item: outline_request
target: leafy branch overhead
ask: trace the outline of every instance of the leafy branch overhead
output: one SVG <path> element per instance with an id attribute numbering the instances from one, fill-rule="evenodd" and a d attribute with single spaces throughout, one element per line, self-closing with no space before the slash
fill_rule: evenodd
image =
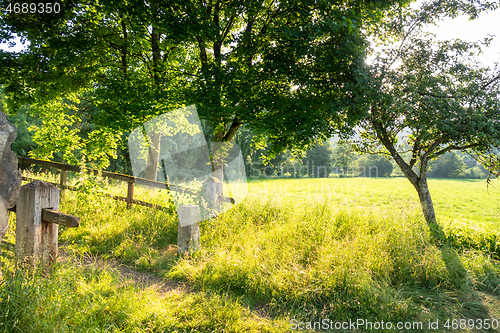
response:
<path id="1" fill-rule="evenodd" d="M 320 139 L 325 139 L 338 129 L 345 129 L 360 117 L 352 106 L 352 90 L 356 84 L 355 71 L 362 63 L 367 43 L 363 31 L 373 29 L 392 4 L 409 2 L 405 0 L 361 1 L 210 1 L 145 1 L 131 0 L 126 2 L 85 0 L 81 1 L 64 1 L 60 13 L 43 16 L 7 14 L 2 19 L 2 33 L 15 33 L 31 43 L 26 53 L 9 56 L 11 67 L 0 75 L 12 104 L 64 98 L 70 92 L 90 91 L 91 102 L 97 107 L 94 119 L 97 125 L 120 131 L 129 131 L 155 116 L 182 106 L 195 104 L 202 118 L 211 124 L 215 141 L 231 141 L 242 124 L 247 124 L 258 134 L 266 137 L 274 152 L 288 148 L 305 148 Z"/>

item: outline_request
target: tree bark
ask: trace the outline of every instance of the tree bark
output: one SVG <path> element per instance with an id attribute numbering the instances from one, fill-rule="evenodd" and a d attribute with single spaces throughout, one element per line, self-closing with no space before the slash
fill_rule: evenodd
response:
<path id="1" fill-rule="evenodd" d="M 429 189 L 428 188 L 427 177 L 428 157 L 433 150 L 442 142 L 442 139 L 438 139 L 420 159 L 421 164 L 420 167 L 420 174 L 418 175 L 413 171 L 412 167 L 415 162 L 410 162 L 411 166 L 407 164 L 396 150 L 385 129 L 381 124 L 376 121 L 373 121 L 374 127 L 381 142 L 389 151 L 392 156 L 407 178 L 412 183 L 418 194 L 425 220 L 428 224 L 432 224 L 436 223 L 436 218 L 432 200 Z M 414 152 L 412 159 L 416 157 L 418 154 Z M 420 153 L 420 147 L 413 147 L 419 151 Z"/>
<path id="2" fill-rule="evenodd" d="M 428 224 L 436 224 L 436 218 L 432 200 L 428 186 L 427 182 L 427 178 L 425 175 L 420 177 L 417 190 L 425 219 Z"/>
<path id="3" fill-rule="evenodd" d="M 159 161 L 160 147 L 160 141 L 161 137 L 160 133 L 155 133 L 151 139 L 148 152 L 148 165 L 147 165 L 145 178 L 150 180 L 157 181 L 157 173 Z"/>
<path id="4" fill-rule="evenodd" d="M 232 141 L 238 130 L 241 126 L 242 125 L 242 121 L 239 119 L 238 115 L 235 115 L 234 119 L 233 117 L 233 121 L 229 129 L 221 141 L 228 142 Z"/>
<path id="5" fill-rule="evenodd" d="M 153 66 L 153 75 L 155 84 L 158 86 L 160 82 L 159 73 L 159 65 L 161 58 L 161 53 L 159 44 L 160 40 L 160 36 L 156 33 L 156 30 L 153 26 L 152 31 L 151 38 Z"/>
<path id="6" fill-rule="evenodd" d="M 216 161 L 212 162 L 212 176 L 216 178 L 221 182 L 223 182 L 223 164 Z"/>
<path id="7" fill-rule="evenodd" d="M 223 166 L 224 158 L 221 153 L 222 147 L 222 143 L 217 142 L 213 142 L 211 147 L 212 155 L 211 161 L 212 171 L 212 176 L 216 178 L 221 182 L 223 182 Z"/>

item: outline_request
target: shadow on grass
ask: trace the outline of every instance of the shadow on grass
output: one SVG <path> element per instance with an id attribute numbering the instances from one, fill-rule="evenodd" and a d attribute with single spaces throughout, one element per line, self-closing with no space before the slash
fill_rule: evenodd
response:
<path id="1" fill-rule="evenodd" d="M 442 313 L 444 318 L 450 318 L 450 325 L 453 319 L 460 320 L 464 318 L 467 322 L 472 319 L 474 323 L 476 330 L 481 320 L 488 319 L 499 319 L 490 313 L 490 308 L 482 301 L 489 296 L 493 296 L 495 290 L 486 290 L 486 294 L 479 291 L 469 277 L 467 270 L 464 266 L 455 245 L 448 238 L 440 225 L 436 223 L 429 226 L 431 234 L 431 240 L 439 249 L 441 253 L 441 257 L 446 267 L 450 281 L 455 289 L 455 291 L 446 293 L 444 296 L 450 307 L 436 310 Z M 467 328 L 456 328 L 450 327 L 447 331 L 464 332 L 468 332 Z M 481 332 L 496 332 L 496 329 L 486 329 L 482 328 Z M 439 303 L 439 299 L 430 295 L 425 295 Z M 444 297 L 440 294 L 438 298 Z M 440 327 L 445 330 L 443 326 Z"/>

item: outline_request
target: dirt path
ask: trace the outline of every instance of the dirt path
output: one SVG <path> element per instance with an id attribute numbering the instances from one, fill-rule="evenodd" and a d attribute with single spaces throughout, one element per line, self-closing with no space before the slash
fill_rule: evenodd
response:
<path id="1" fill-rule="evenodd" d="M 195 292 L 192 287 L 187 283 L 165 279 L 153 274 L 145 272 L 140 272 L 121 263 L 114 259 L 104 259 L 99 256 L 95 256 L 86 255 L 80 259 L 72 255 L 65 252 L 60 247 L 58 258 L 58 262 L 62 264 L 69 263 L 82 267 L 95 268 L 118 273 L 125 283 L 130 283 L 142 289 L 156 292 L 159 297 L 165 297 L 166 294 L 175 293 L 181 294 L 184 293 L 191 293 Z M 257 304 L 247 308 L 251 311 L 259 317 L 267 319 L 273 318 L 269 314 L 267 304 Z"/>
<path id="2" fill-rule="evenodd" d="M 84 267 L 93 267 L 114 272 L 118 272 L 125 282 L 131 283 L 143 289 L 154 290 L 161 298 L 167 293 L 181 293 L 192 292 L 192 288 L 186 283 L 165 279 L 150 273 L 137 271 L 121 263 L 114 259 L 104 259 L 98 256 L 94 256 L 86 255 L 80 259 L 65 252 L 64 249 L 59 249 L 58 262 L 62 264 L 71 262 L 72 264 Z"/>

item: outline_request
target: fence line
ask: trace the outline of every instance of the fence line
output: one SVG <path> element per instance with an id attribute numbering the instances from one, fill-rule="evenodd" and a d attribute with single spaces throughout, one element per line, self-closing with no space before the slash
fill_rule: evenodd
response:
<path id="1" fill-rule="evenodd" d="M 164 182 L 160 182 L 138 177 L 131 176 L 117 173 L 110 172 L 89 168 L 83 168 L 85 170 L 95 175 L 100 175 L 104 177 L 113 179 L 129 183 L 131 183 L 164 189 L 165 187 L 169 190 L 179 192 L 196 195 L 197 191 L 195 190 Z M 63 171 L 70 171 L 78 173 L 82 171 L 81 167 L 62 163 L 40 160 L 24 157 L 18 157 L 18 159 L 21 163 L 30 164 L 34 164 L 48 168 L 54 168 Z"/>
<path id="2" fill-rule="evenodd" d="M 89 168 L 82 168 L 78 166 L 55 162 L 41 160 L 24 157 L 18 157 L 19 163 L 38 165 L 47 168 L 54 168 L 60 170 L 60 180 L 59 184 L 55 183 L 51 183 L 62 189 L 68 189 L 74 191 L 78 191 L 78 188 L 73 186 L 67 185 L 67 172 L 81 172 L 83 170 L 95 175 L 100 175 L 104 177 L 128 183 L 127 190 L 127 197 L 118 196 L 102 192 L 99 192 L 98 195 L 109 197 L 115 200 L 126 202 L 128 210 L 135 204 L 157 209 L 165 209 L 166 207 L 159 205 L 134 199 L 134 188 L 135 184 L 164 189 L 194 195 L 198 195 L 198 191 L 195 190 L 164 182 L 160 182 L 132 176 Z M 234 203 L 234 199 L 229 197 L 219 196 L 218 199 L 224 202 Z M 28 177 L 23 177 L 23 180 L 31 181 L 36 180 Z"/>
<path id="3" fill-rule="evenodd" d="M 167 207 L 135 199 L 132 198 L 130 201 L 133 204 L 139 205 L 161 210 L 163 209 L 167 209 Z M 108 197 L 118 201 L 128 202 L 128 198 L 99 191 L 94 194 L 99 196 Z M 59 183 L 44 181 L 45 182 L 57 186 L 62 189 L 68 189 L 72 191 L 80 191 L 77 187 L 69 185 L 62 185 Z M 31 182 L 39 179 L 23 176 L 21 180 Z"/>
<path id="4" fill-rule="evenodd" d="M 135 204 L 157 209 L 165 209 L 166 207 L 143 201 L 134 199 L 134 185 L 137 184 L 174 191 L 189 194 L 196 195 L 197 191 L 190 189 L 181 187 L 177 185 L 160 182 L 132 176 L 115 173 L 89 168 L 82 168 L 78 166 L 55 162 L 40 160 L 24 157 L 18 157 L 19 164 L 20 163 L 31 165 L 38 165 L 47 168 L 52 168 L 60 170 L 60 182 L 58 183 L 48 182 L 62 189 L 68 189 L 74 191 L 78 191 L 78 187 L 67 185 L 67 172 L 81 172 L 83 170 L 95 175 L 100 175 L 104 177 L 128 183 L 127 190 L 127 197 L 118 196 L 102 192 L 96 193 L 99 195 L 109 197 L 118 201 L 123 201 L 127 203 L 127 208 L 130 209 L 134 203 Z M 37 180 L 29 177 L 23 177 L 23 180 L 30 181 Z"/>

